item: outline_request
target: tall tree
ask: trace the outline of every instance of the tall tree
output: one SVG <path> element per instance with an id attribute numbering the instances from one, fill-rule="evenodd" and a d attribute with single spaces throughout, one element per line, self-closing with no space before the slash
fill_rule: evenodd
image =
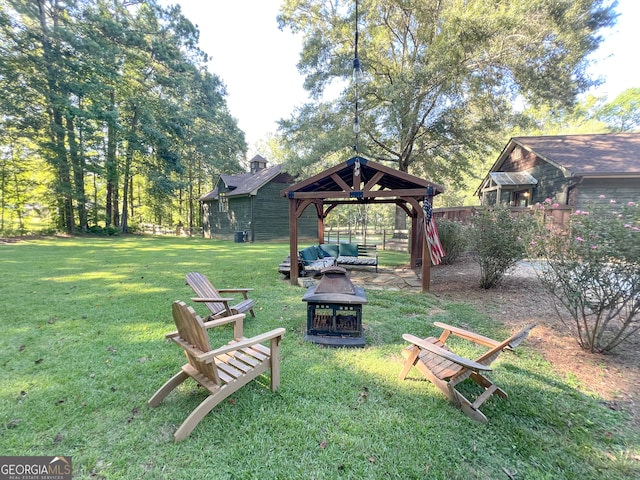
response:
<path id="1" fill-rule="evenodd" d="M 592 84 L 586 73 L 587 57 L 601 42 L 598 31 L 614 22 L 613 6 L 603 0 L 420 0 L 359 0 L 359 38 L 358 53 L 366 78 L 358 90 L 361 132 L 357 138 L 359 151 L 377 161 L 394 163 L 398 169 L 455 185 L 471 167 L 470 159 L 501 142 L 496 136 L 511 119 L 511 103 L 517 97 L 532 105 L 570 106 L 577 95 Z M 298 67 L 305 76 L 305 86 L 315 98 L 315 104 L 302 107 L 289 119 L 280 122 L 280 132 L 291 146 L 289 161 L 298 172 L 318 160 L 331 162 L 337 151 L 342 156 L 355 141 L 351 128 L 357 93 L 350 83 L 355 47 L 355 0 L 287 0 L 279 13 L 280 24 L 303 36 L 304 42 Z M 322 95 L 328 86 L 337 83 L 347 85 L 335 101 L 322 101 Z"/>
<path id="2" fill-rule="evenodd" d="M 206 71 L 207 56 L 198 48 L 198 29 L 183 16 L 178 6 L 162 8 L 156 0 L 0 0 L 0 128 L 38 145 L 38 155 L 49 162 L 55 173 L 54 196 L 59 227 L 69 232 L 87 229 L 91 208 L 93 222 L 103 219 L 106 226 L 116 225 L 127 232 L 131 215 L 146 213 L 163 220 L 182 215 L 187 203 L 191 225 L 195 214 L 193 184 L 205 189 L 220 171 L 238 169 L 246 149 L 244 135 L 228 112 L 224 86 L 219 78 Z M 2 182 L 2 194 L 9 192 L 8 183 Z M 188 199 L 181 193 L 186 186 L 189 190 Z M 5 136 L 0 145 L 7 146 L 9 137 Z M 104 214 L 98 214 L 99 203 L 104 209 Z"/>
<path id="3" fill-rule="evenodd" d="M 595 113 L 595 117 L 606 124 L 611 132 L 625 132 L 638 131 L 640 128 L 640 88 L 636 87 L 627 89 L 621 93 L 612 101 L 607 103 Z"/>

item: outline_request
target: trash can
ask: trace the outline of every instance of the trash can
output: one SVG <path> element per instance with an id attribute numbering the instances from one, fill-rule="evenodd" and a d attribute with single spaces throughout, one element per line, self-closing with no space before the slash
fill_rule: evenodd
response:
<path id="1" fill-rule="evenodd" d="M 245 232 L 243 231 L 236 231 L 234 237 L 234 241 L 237 243 L 244 243 L 245 241 Z"/>

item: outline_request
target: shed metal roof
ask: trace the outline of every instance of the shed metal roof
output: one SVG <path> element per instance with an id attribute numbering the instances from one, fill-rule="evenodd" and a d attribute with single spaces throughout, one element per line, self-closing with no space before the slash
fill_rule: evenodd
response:
<path id="1" fill-rule="evenodd" d="M 532 175 L 527 172 L 489 172 L 492 179 L 497 185 L 504 186 L 534 185 L 538 184 L 538 180 L 533 177 Z"/>

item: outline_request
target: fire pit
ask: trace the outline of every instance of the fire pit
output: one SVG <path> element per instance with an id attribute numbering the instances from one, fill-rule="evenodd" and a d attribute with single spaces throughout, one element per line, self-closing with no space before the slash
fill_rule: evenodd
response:
<path id="1" fill-rule="evenodd" d="M 305 339 L 314 343 L 331 346 L 358 347 L 365 347 L 364 332 L 362 326 L 362 305 L 368 302 L 363 289 L 354 285 L 347 276 L 344 267 L 327 267 L 321 271 L 322 277 L 318 284 L 309 288 L 301 300 L 307 303 L 307 326 Z"/>

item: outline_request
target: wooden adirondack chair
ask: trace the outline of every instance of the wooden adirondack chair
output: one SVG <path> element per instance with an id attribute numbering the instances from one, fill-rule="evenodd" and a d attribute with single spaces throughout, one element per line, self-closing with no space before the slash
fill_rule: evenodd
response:
<path id="1" fill-rule="evenodd" d="M 180 301 L 175 301 L 172 306 L 173 317 L 178 330 L 165 336 L 184 349 L 188 362 L 152 396 L 148 403 L 151 408 L 160 404 L 172 390 L 187 379 L 192 378 L 211 393 L 200 403 L 175 432 L 174 438 L 177 443 L 187 437 L 204 416 L 223 400 L 256 377 L 270 370 L 271 391 L 275 391 L 280 383 L 279 345 L 286 329 L 280 328 L 249 338 L 243 337 L 243 324 L 244 314 L 238 314 L 204 323 L 191 307 Z M 212 350 L 207 329 L 229 323 L 234 323 L 234 340 L 224 346 Z M 261 344 L 269 341 L 269 348 Z"/>
<path id="2" fill-rule="evenodd" d="M 443 329 L 442 333 L 439 338 L 431 337 L 423 339 L 405 333 L 402 338 L 413 345 L 403 350 L 403 355 L 406 359 L 399 377 L 403 381 L 411 368 L 415 366 L 460 409 L 471 418 L 482 423 L 487 423 L 487 417 L 478 409 L 488 398 L 495 394 L 503 398 L 507 398 L 507 394 L 483 374 L 492 370 L 489 366 L 503 351 L 513 349 L 526 339 L 536 324 L 530 325 L 504 341 L 500 342 L 466 330 L 444 324 L 436 321 L 434 325 Z M 474 361 L 457 355 L 444 344 L 451 334 L 484 346 L 490 349 Z M 466 379 L 470 379 L 484 388 L 484 392 L 477 397 L 474 402 L 470 401 L 454 387 Z"/>
<path id="3" fill-rule="evenodd" d="M 194 291 L 199 296 L 190 300 L 204 303 L 211 313 L 208 319 L 214 319 L 232 315 L 249 311 L 252 317 L 256 317 L 253 308 L 256 302 L 248 297 L 248 293 L 254 289 L 248 288 L 216 289 L 213 286 L 205 275 L 195 272 L 189 272 L 185 278 L 187 283 Z M 233 302 L 235 298 L 226 298 L 221 296 L 220 293 L 242 293 L 244 300 L 237 304 L 231 306 L 228 302 Z"/>

